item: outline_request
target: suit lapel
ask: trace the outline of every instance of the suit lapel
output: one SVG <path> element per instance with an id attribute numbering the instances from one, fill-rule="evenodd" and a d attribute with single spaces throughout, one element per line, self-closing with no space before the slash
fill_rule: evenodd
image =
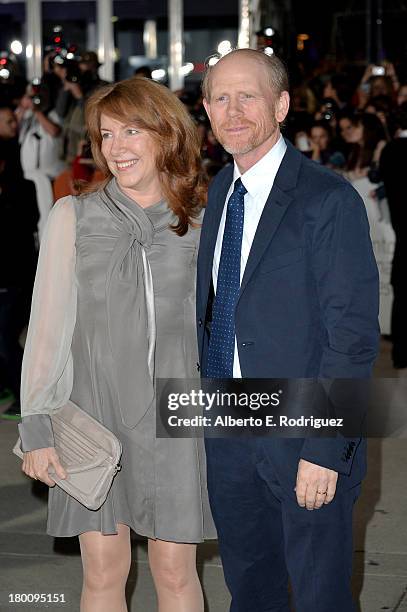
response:
<path id="1" fill-rule="evenodd" d="M 242 281 L 239 296 L 241 296 L 247 284 L 260 261 L 264 253 L 274 236 L 293 198 L 288 192 L 296 186 L 299 169 L 302 161 L 302 155 L 290 143 L 286 141 L 287 149 L 277 174 L 259 222 L 251 248 Z"/>
<path id="2" fill-rule="evenodd" d="M 217 190 L 210 196 L 204 218 L 204 222 L 201 235 L 200 248 L 200 255 L 198 263 L 198 275 L 201 279 L 202 295 L 203 306 L 206 305 L 211 280 L 213 259 L 219 226 L 227 194 L 233 178 L 233 165 L 225 171 L 221 182 Z"/>
<path id="3" fill-rule="evenodd" d="M 292 198 L 280 190 L 277 185 L 273 185 L 259 222 L 247 262 L 242 280 L 239 297 L 241 295 L 254 271 L 258 265 L 264 253 L 275 234 L 286 211 L 288 206 L 292 200 Z"/>

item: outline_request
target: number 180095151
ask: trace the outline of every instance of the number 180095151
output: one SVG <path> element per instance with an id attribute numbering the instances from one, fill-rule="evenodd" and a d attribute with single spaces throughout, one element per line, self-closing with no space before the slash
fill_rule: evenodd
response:
<path id="1" fill-rule="evenodd" d="M 66 603 L 65 595 L 60 593 L 9 593 L 9 603 L 21 604 L 32 603 Z"/>

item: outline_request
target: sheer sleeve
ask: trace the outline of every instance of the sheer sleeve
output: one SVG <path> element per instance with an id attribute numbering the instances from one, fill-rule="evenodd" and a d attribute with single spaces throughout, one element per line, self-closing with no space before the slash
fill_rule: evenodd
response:
<path id="1" fill-rule="evenodd" d="M 49 416 L 50 411 L 64 404 L 70 397 L 73 381 L 73 369 L 71 346 L 76 317 L 77 291 L 75 272 L 75 259 L 76 222 L 73 198 L 69 196 L 58 201 L 50 213 L 42 241 L 33 295 L 30 320 L 24 354 L 22 370 L 21 391 L 21 405 L 22 421 L 19 425 L 19 429 L 23 450 L 27 451 L 54 445 L 51 422 Z"/>

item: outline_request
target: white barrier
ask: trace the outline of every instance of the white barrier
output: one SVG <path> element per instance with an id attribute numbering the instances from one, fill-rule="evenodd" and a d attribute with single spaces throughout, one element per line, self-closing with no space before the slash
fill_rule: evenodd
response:
<path id="1" fill-rule="evenodd" d="M 382 334 L 390 334 L 391 322 L 391 313 L 393 297 L 392 287 L 390 283 L 391 269 L 395 243 L 395 235 L 390 220 L 390 216 L 388 206 L 386 200 L 378 201 L 370 195 L 378 186 L 370 182 L 368 178 L 361 178 L 351 182 L 353 187 L 357 190 L 364 202 L 366 209 L 370 227 L 370 233 L 374 252 L 379 271 L 380 285 L 380 302 L 379 321 Z"/>

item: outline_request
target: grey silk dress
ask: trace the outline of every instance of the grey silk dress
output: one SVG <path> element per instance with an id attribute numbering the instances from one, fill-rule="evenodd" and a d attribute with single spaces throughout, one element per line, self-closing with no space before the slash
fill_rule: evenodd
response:
<path id="1" fill-rule="evenodd" d="M 122 471 L 118 473 L 104 505 L 97 511 L 89 510 L 57 487 L 50 488 L 47 532 L 54 536 L 71 536 L 93 530 L 108 534 L 117 533 L 117 524 L 122 522 L 146 537 L 178 542 L 197 542 L 216 536 L 207 498 L 205 457 L 201 439 L 159 439 L 155 437 L 154 378 L 196 378 L 195 287 L 196 261 L 200 229 L 191 227 L 181 238 L 168 227 L 178 220 L 164 201 L 143 209 L 123 193 L 114 178 L 104 190 L 76 198 L 68 197 L 57 202 L 51 214 L 42 244 L 23 364 L 22 387 L 22 422 L 19 426 L 24 451 L 54 445 L 49 413 L 71 399 L 116 434 L 123 446 Z"/>

